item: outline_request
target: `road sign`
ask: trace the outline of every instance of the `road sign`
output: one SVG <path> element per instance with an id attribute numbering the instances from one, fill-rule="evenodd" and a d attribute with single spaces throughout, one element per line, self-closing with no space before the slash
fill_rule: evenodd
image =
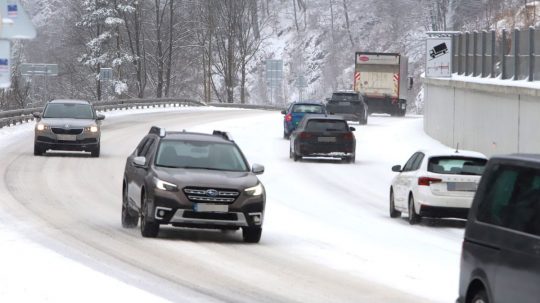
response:
<path id="1" fill-rule="evenodd" d="M 11 43 L 6 40 L 0 40 L 0 88 L 9 88 L 11 85 Z"/>
<path id="2" fill-rule="evenodd" d="M 100 80 L 103 81 L 112 81 L 113 77 L 113 72 L 112 68 L 100 68 Z"/>
<path id="3" fill-rule="evenodd" d="M 430 37 L 426 39 L 426 77 L 452 77 L 452 37 Z"/>
<path id="4" fill-rule="evenodd" d="M 307 88 L 308 86 L 306 78 L 302 75 L 297 77 L 295 83 L 295 87 L 300 88 Z"/>
<path id="5" fill-rule="evenodd" d="M 27 63 L 23 63 L 25 64 L 21 64 L 20 71 L 22 76 L 58 76 L 59 71 L 58 66 L 57 64 L 45 64 Z"/>
<path id="6" fill-rule="evenodd" d="M 2 19 L 0 27 L 0 39 L 33 39 L 36 37 L 37 33 L 35 28 L 27 14 L 24 10 L 19 0 L 0 0 L 0 15 Z"/>
<path id="7" fill-rule="evenodd" d="M 283 78 L 283 60 L 266 60 L 266 76 L 267 82 L 269 87 L 275 88 L 277 87 L 281 87 Z"/>

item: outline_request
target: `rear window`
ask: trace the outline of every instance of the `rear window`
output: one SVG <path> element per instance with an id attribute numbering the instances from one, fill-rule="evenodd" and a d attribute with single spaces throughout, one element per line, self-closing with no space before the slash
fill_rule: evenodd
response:
<path id="1" fill-rule="evenodd" d="M 292 111 L 294 113 L 306 113 L 319 114 L 323 114 L 324 112 L 323 107 L 319 105 L 308 105 L 302 104 L 300 105 L 294 105 Z"/>
<path id="2" fill-rule="evenodd" d="M 477 175 L 479 176 L 483 174 L 487 161 L 488 160 L 480 158 L 464 157 L 434 157 L 429 160 L 428 165 L 428 171 L 431 172 L 441 174 L 466 175 Z"/>
<path id="3" fill-rule="evenodd" d="M 535 235 L 540 236 L 540 170 L 528 167 L 522 167 L 507 165 L 495 165 L 487 180 L 485 188 L 485 192 L 479 192 L 480 200 L 477 217 L 480 221 Z"/>
<path id="4" fill-rule="evenodd" d="M 359 95 L 357 94 L 352 94 L 350 93 L 346 94 L 340 93 L 336 93 L 332 95 L 332 101 L 359 101 Z"/>
<path id="5" fill-rule="evenodd" d="M 346 122 L 341 120 L 311 120 L 307 122 L 306 130 L 309 131 L 316 132 L 339 131 L 348 131 L 348 127 Z"/>

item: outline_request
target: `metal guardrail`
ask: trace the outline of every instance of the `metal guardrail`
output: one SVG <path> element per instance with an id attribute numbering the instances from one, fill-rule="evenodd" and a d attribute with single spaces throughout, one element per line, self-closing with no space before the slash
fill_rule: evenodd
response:
<path id="1" fill-rule="evenodd" d="M 260 109 L 267 110 L 279 110 L 283 109 L 279 107 L 260 105 L 238 104 L 231 104 L 217 103 L 207 104 L 193 100 L 183 99 L 127 99 L 123 100 L 96 102 L 92 103 L 97 111 L 106 112 L 108 111 L 150 107 L 153 108 L 162 107 L 201 106 L 209 106 L 233 108 Z M 4 111 L 0 111 L 0 128 L 7 127 L 32 121 L 35 119 L 33 115 L 34 112 L 42 112 L 44 107 L 35 107 L 37 108 L 32 108 Z"/>
<path id="2" fill-rule="evenodd" d="M 453 59 L 452 66 L 453 72 L 461 75 L 488 78 L 498 78 L 503 79 L 537 81 L 540 80 L 540 46 L 540 32 L 533 27 L 524 30 L 516 29 L 512 31 L 503 30 L 498 32 L 494 30 L 478 32 L 464 32 L 452 35 Z M 539 50 L 539 54 L 535 54 L 535 50 Z"/>

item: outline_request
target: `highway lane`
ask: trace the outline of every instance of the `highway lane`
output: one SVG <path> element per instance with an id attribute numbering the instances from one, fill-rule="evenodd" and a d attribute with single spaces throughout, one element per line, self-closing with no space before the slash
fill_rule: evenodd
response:
<path id="1" fill-rule="evenodd" d="M 346 270 L 327 266 L 297 252 L 291 252 L 291 246 L 283 245 L 285 234 L 273 235 L 265 231 L 261 245 L 247 245 L 242 243 L 240 233 L 225 233 L 214 231 L 198 231 L 179 229 L 164 229 L 159 239 L 143 239 L 138 230 L 124 230 L 120 225 L 121 189 L 122 176 L 125 159 L 152 125 L 158 125 L 171 129 L 190 129 L 205 123 L 225 121 L 232 119 L 274 119 L 276 113 L 257 111 L 233 110 L 170 112 L 123 116 L 108 119 L 103 128 L 102 157 L 96 159 L 76 154 L 34 157 L 32 153 L 33 133 L 26 133 L 1 152 L 0 169 L 3 173 L 0 185 L 1 207 L 6 213 L 3 217 L 40 242 L 67 256 L 134 285 L 173 301 L 215 302 L 421 302 L 425 300 L 387 286 L 380 285 Z M 273 216 L 281 214 L 277 206 L 272 212 Z M 284 197 L 276 197 L 275 203 L 279 205 Z M 265 127 L 253 123 L 252 128 Z M 270 205 L 274 202 L 269 198 Z"/>

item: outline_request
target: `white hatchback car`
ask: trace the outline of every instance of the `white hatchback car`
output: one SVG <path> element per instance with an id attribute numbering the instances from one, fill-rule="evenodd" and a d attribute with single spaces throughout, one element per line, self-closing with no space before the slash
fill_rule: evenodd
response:
<path id="1" fill-rule="evenodd" d="M 481 153 L 461 150 L 457 151 L 447 150 L 432 151 L 422 150 L 413 154 L 403 168 L 399 165 L 392 167 L 393 171 L 399 173 L 393 180 L 390 189 L 390 198 L 389 203 L 390 217 L 394 218 L 401 217 L 401 212 L 408 213 L 409 224 L 414 224 L 420 221 L 422 217 L 442 218 L 446 217 L 466 219 L 476 190 L 487 161 L 486 156 Z"/>

